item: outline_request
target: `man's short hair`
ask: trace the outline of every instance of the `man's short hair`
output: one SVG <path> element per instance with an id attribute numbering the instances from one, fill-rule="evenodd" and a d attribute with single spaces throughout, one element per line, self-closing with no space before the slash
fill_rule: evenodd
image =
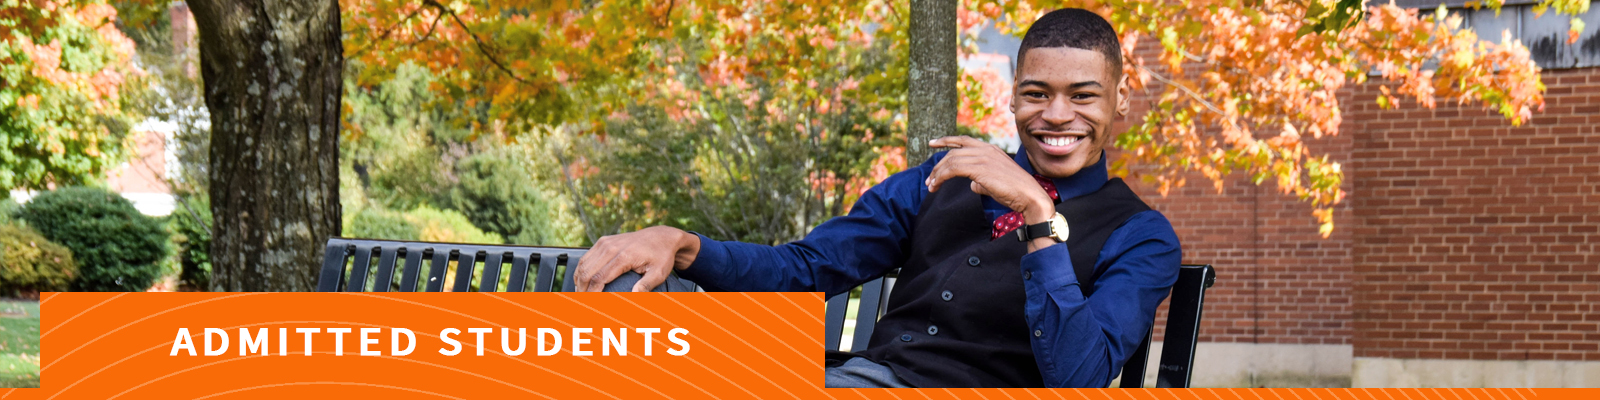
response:
<path id="1" fill-rule="evenodd" d="M 1017 57 L 1017 68 L 1022 67 L 1026 52 L 1034 48 L 1051 48 L 1066 47 L 1096 51 L 1102 53 L 1112 69 L 1114 75 L 1122 73 L 1122 50 L 1117 32 L 1104 18 L 1090 11 L 1077 8 L 1064 8 L 1047 13 L 1036 21 L 1027 31 L 1021 43 Z"/>

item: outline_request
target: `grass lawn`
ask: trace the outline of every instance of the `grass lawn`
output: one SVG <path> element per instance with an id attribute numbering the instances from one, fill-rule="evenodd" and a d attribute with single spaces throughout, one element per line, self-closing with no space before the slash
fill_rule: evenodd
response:
<path id="1" fill-rule="evenodd" d="M 0 300 L 0 388 L 39 388 L 39 305 L 37 301 Z"/>

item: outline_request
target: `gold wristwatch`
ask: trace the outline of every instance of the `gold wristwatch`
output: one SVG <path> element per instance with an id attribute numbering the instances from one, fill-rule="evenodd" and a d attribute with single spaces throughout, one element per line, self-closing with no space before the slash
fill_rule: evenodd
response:
<path id="1" fill-rule="evenodd" d="M 1027 242 L 1035 238 L 1048 237 L 1054 238 L 1058 242 L 1066 242 L 1069 236 L 1069 227 L 1067 222 L 1064 217 L 1059 213 L 1055 213 L 1048 221 L 1036 224 L 1026 226 L 1016 230 L 1019 242 Z"/>

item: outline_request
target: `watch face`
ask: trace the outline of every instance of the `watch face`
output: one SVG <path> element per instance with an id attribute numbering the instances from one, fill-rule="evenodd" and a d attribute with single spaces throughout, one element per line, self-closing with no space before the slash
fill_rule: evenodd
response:
<path id="1" fill-rule="evenodd" d="M 1062 242 L 1068 241 L 1069 233 L 1069 226 L 1064 217 L 1058 214 L 1050 220 L 1052 233 L 1051 236 Z"/>

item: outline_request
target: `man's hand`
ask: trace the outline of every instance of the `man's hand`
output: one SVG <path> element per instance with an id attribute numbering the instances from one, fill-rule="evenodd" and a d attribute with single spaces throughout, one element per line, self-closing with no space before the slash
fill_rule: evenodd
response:
<path id="1" fill-rule="evenodd" d="M 574 275 L 576 292 L 601 292 L 606 285 L 627 271 L 637 272 L 643 275 L 631 290 L 635 292 L 648 292 L 663 283 L 673 269 L 684 269 L 691 265 L 698 254 L 700 245 L 698 236 L 679 229 L 663 226 L 655 226 L 638 231 L 603 237 L 581 258 Z"/>
<path id="2" fill-rule="evenodd" d="M 966 177 L 972 181 L 971 191 L 988 196 L 1005 206 L 1021 213 L 1027 224 L 1035 224 L 1046 221 L 1055 214 L 1054 202 L 1034 178 L 1019 166 L 1013 159 L 997 146 L 970 137 L 960 136 L 950 136 L 932 140 L 929 145 L 934 148 L 953 148 L 935 167 L 926 182 L 930 192 L 936 192 L 945 181 L 955 177 Z"/>

